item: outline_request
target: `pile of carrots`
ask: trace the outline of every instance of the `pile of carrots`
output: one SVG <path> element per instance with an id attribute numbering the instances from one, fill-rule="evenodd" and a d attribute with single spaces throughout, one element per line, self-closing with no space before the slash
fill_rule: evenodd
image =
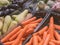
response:
<path id="1" fill-rule="evenodd" d="M 54 24 L 54 18 L 52 16 L 50 19 L 49 26 L 46 26 L 38 31 L 39 32 L 34 33 L 30 40 L 24 45 L 60 45 L 60 34 L 55 30 L 60 30 L 60 25 L 58 25 Z M 16 27 L 13 31 L 12 29 L 12 32 L 11 32 L 3 38 L 2 37 L 1 42 L 5 43 L 3 44 L 6 45 L 22 45 L 23 41 L 27 38 L 29 34 L 31 34 L 39 23 L 41 22 L 42 18 L 36 19 L 36 17 L 34 17 L 32 18 L 27 20 L 23 22 L 22 21 L 22 26 L 20 26 Z"/>
<path id="2" fill-rule="evenodd" d="M 60 34 L 56 31 L 59 30 L 60 30 L 60 25 L 58 25 L 54 24 L 54 18 L 52 16 L 50 19 L 49 26 L 46 26 L 39 31 L 33 34 L 32 39 L 31 37 L 30 41 L 27 42 L 26 45 L 60 45 Z"/>
<path id="3" fill-rule="evenodd" d="M 5 36 L 5 37 L 1 39 L 1 42 L 5 43 L 3 44 L 6 45 L 18 45 L 22 44 L 23 41 L 27 38 L 29 34 L 31 34 L 39 23 L 41 22 L 42 18 L 37 19 L 36 17 L 33 17 L 21 23 L 22 25 L 23 26 L 19 26 L 12 30 L 12 32 L 11 32 Z"/>

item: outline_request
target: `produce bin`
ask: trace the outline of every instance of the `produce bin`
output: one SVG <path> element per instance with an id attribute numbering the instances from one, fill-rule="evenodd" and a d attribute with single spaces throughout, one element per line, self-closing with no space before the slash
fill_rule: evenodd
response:
<path id="1" fill-rule="evenodd" d="M 46 0 L 42 1 L 37 0 L 33 1 L 35 0 L 19 0 L 21 1 L 17 0 L 8 0 L 10 1 L 6 2 L 6 4 L 4 4 L 1 2 L 2 5 L 0 5 L 1 6 L 0 9 L 0 35 L 1 33 L 0 37 L 0 41 L 1 45 L 60 45 L 60 8 L 57 7 L 59 7 L 58 4 L 59 6 L 58 2 L 56 6 L 55 4 L 54 6 L 52 5 L 56 3 L 55 1 L 48 0 L 50 1 Z"/>

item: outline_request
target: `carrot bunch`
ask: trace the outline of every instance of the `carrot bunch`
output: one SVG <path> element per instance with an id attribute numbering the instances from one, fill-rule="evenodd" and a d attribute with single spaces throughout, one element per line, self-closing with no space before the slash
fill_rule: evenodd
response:
<path id="1" fill-rule="evenodd" d="M 22 25 L 23 26 L 19 26 L 12 30 L 12 32 L 11 32 L 5 36 L 5 37 L 1 39 L 1 42 L 5 43 L 3 44 L 6 45 L 22 45 L 22 42 L 27 38 L 29 34 L 31 34 L 39 23 L 41 22 L 42 18 L 37 19 L 36 17 L 33 17 L 21 23 Z"/>

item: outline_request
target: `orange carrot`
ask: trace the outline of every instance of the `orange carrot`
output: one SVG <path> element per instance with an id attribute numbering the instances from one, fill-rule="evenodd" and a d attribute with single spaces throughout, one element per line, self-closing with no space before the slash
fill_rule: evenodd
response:
<path id="1" fill-rule="evenodd" d="M 18 35 L 20 32 L 21 34 L 22 29 L 20 30 L 15 34 L 11 37 L 10 38 L 9 40 L 11 41 L 15 39 Z"/>
<path id="2" fill-rule="evenodd" d="M 34 35 L 33 38 L 33 45 L 38 45 L 39 43 L 38 44 L 38 40 L 37 36 Z"/>
<path id="3" fill-rule="evenodd" d="M 43 40 L 45 40 L 47 36 L 47 31 L 45 31 L 43 35 Z"/>
<path id="4" fill-rule="evenodd" d="M 32 28 L 28 28 L 30 29 L 26 31 L 26 35 L 27 33 L 31 33 L 35 30 Z"/>
<path id="5" fill-rule="evenodd" d="M 54 20 L 52 16 L 50 19 L 49 29 L 50 31 L 49 30 L 51 37 L 51 39 L 54 39 L 54 28 L 55 30 L 54 25 Z"/>
<path id="6" fill-rule="evenodd" d="M 22 42 L 24 41 L 20 41 L 19 45 L 22 45 Z"/>
<path id="7" fill-rule="evenodd" d="M 39 31 L 38 30 L 39 35 L 42 35 L 48 28 L 48 26 L 45 26 L 44 28 Z"/>
<path id="8" fill-rule="evenodd" d="M 34 31 L 34 29 L 33 28 L 29 28 L 26 32 L 23 37 L 25 38 L 26 37 Z"/>
<path id="9" fill-rule="evenodd" d="M 55 25 L 57 24 L 54 25 L 56 29 L 60 30 L 60 25 Z"/>
<path id="10" fill-rule="evenodd" d="M 5 42 L 4 45 L 10 45 L 16 40 L 14 40 L 10 42 Z"/>
<path id="11" fill-rule="evenodd" d="M 37 23 L 33 23 L 35 24 L 29 24 L 29 27 L 27 28 L 37 28 L 35 27 L 39 24 Z"/>
<path id="12" fill-rule="evenodd" d="M 39 44 L 39 45 L 43 45 L 44 41 L 43 39 Z"/>
<path id="13" fill-rule="evenodd" d="M 60 44 L 60 41 L 55 40 L 51 40 L 52 42 L 56 44 Z"/>
<path id="14" fill-rule="evenodd" d="M 57 31 L 54 31 L 54 34 L 57 40 L 60 40 L 60 33 L 59 35 Z"/>
<path id="15" fill-rule="evenodd" d="M 16 38 L 14 42 L 13 41 L 12 45 L 18 45 L 19 43 L 18 39 L 19 41 L 19 39 Z M 21 41 L 21 40 L 20 39 L 20 41 Z"/>
<path id="16" fill-rule="evenodd" d="M 24 38 L 20 39 L 23 41 L 26 39 Z"/>
<path id="17" fill-rule="evenodd" d="M 32 37 L 29 42 L 24 45 L 32 45 L 33 39 L 33 37 Z"/>
<path id="18" fill-rule="evenodd" d="M 23 22 L 21 23 L 24 25 L 26 25 L 31 22 L 37 19 L 35 18 L 37 17 L 34 17 L 30 19 Z"/>
<path id="19" fill-rule="evenodd" d="M 26 34 L 30 34 L 35 30 L 33 28 L 29 28 L 26 33 Z"/>
<path id="20" fill-rule="evenodd" d="M 22 38 L 19 44 L 20 45 L 22 45 L 24 39 L 25 41 L 25 38 Z"/>
<path id="21" fill-rule="evenodd" d="M 16 41 L 11 45 L 18 45 L 21 39 L 24 35 L 27 30 L 27 27 L 29 26 L 25 26 L 20 34 L 17 36 Z"/>
<path id="22" fill-rule="evenodd" d="M 30 23 L 38 23 L 42 21 L 42 18 L 40 18 L 36 20 Z"/>
<path id="23" fill-rule="evenodd" d="M 5 43 L 3 44 L 5 45 L 10 45 L 14 42 L 7 42 Z"/>
<path id="24" fill-rule="evenodd" d="M 21 26 L 19 26 L 16 28 L 6 36 L 1 40 L 1 42 L 5 42 L 8 41 L 9 38 L 21 29 Z"/>
<path id="25" fill-rule="evenodd" d="M 50 31 L 49 28 L 48 28 L 47 32 L 49 35 Z"/>
<path id="26" fill-rule="evenodd" d="M 39 33 L 34 33 L 33 36 L 35 35 L 36 37 L 38 34 Z"/>
<path id="27" fill-rule="evenodd" d="M 49 45 L 55 45 L 55 43 L 51 42 L 49 42 Z"/>
<path id="28" fill-rule="evenodd" d="M 42 42 L 40 41 L 42 40 L 40 36 L 37 35 L 38 41 L 38 42 Z"/>
<path id="29" fill-rule="evenodd" d="M 44 45 L 48 45 L 50 38 L 50 34 L 48 34 L 43 44 Z"/>

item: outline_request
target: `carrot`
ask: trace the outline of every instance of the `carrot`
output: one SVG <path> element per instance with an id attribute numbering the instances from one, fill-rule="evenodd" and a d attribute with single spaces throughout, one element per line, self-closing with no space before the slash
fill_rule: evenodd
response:
<path id="1" fill-rule="evenodd" d="M 59 35 L 57 31 L 54 31 L 54 34 L 57 40 L 60 40 L 60 33 Z"/>
<path id="2" fill-rule="evenodd" d="M 18 45 L 21 40 L 19 41 L 20 40 L 16 38 L 14 42 L 13 41 L 12 45 Z"/>
<path id="3" fill-rule="evenodd" d="M 40 35 L 41 39 L 43 39 L 43 35 Z"/>
<path id="4" fill-rule="evenodd" d="M 5 43 L 3 44 L 5 45 L 10 45 L 14 42 L 7 42 Z"/>
<path id="5" fill-rule="evenodd" d="M 43 44 L 44 45 L 48 45 L 50 38 L 50 34 L 48 34 Z"/>
<path id="6" fill-rule="evenodd" d="M 18 35 L 20 32 L 21 34 L 22 29 L 20 30 L 15 34 L 11 37 L 8 39 L 11 41 L 15 39 Z"/>
<path id="7" fill-rule="evenodd" d="M 38 41 L 38 42 L 42 42 L 40 41 L 42 40 L 40 36 L 37 35 Z"/>
<path id="8" fill-rule="evenodd" d="M 36 20 L 30 23 L 38 23 L 42 21 L 42 18 L 40 18 Z"/>
<path id="9" fill-rule="evenodd" d="M 39 35 L 42 35 L 48 28 L 48 26 L 45 26 L 44 28 L 39 31 L 38 30 Z"/>
<path id="10" fill-rule="evenodd" d="M 20 39 L 23 41 L 26 39 L 24 38 Z"/>
<path id="11" fill-rule="evenodd" d="M 49 35 L 50 31 L 49 28 L 48 28 L 47 32 Z"/>
<path id="12" fill-rule="evenodd" d="M 35 35 L 36 37 L 38 34 L 39 33 L 34 33 L 33 36 Z"/>
<path id="13" fill-rule="evenodd" d="M 55 45 L 55 43 L 51 42 L 49 42 L 49 45 Z"/>
<path id="14" fill-rule="evenodd" d="M 49 28 L 50 32 L 49 30 L 51 37 L 51 39 L 54 39 L 54 28 L 55 30 L 54 25 L 54 20 L 52 16 L 50 19 Z"/>
<path id="15" fill-rule="evenodd" d="M 34 35 L 33 38 L 33 45 L 38 45 L 39 43 L 38 44 L 38 40 L 37 36 Z"/>
<path id="16" fill-rule="evenodd" d="M 43 40 L 45 40 L 47 36 L 47 32 L 46 30 L 43 34 Z"/>
<path id="17" fill-rule="evenodd" d="M 33 28 L 29 28 L 26 32 L 24 36 L 23 35 L 24 39 L 26 37 L 34 31 L 34 29 Z"/>
<path id="18" fill-rule="evenodd" d="M 32 45 L 33 39 L 33 37 L 32 37 L 29 42 L 24 45 Z"/>
<path id="19" fill-rule="evenodd" d="M 50 41 L 56 44 L 60 44 L 60 41 L 54 40 L 52 40 Z"/>
<path id="20" fill-rule="evenodd" d="M 27 30 L 26 34 L 30 34 L 35 30 L 33 28 L 29 28 L 29 30 Z"/>
<path id="21" fill-rule="evenodd" d="M 55 25 L 57 24 L 54 25 L 56 29 L 60 30 L 60 25 Z"/>
<path id="22" fill-rule="evenodd" d="M 22 38 L 19 44 L 20 45 L 22 45 L 24 39 L 25 41 L 25 38 Z"/>
<path id="23" fill-rule="evenodd" d="M 9 38 L 21 29 L 21 26 L 16 27 L 12 32 L 11 32 L 1 40 L 1 42 L 5 42 L 8 41 Z"/>
<path id="24" fill-rule="evenodd" d="M 6 42 L 5 41 L 4 45 L 10 45 L 16 40 L 12 40 L 14 41 Z"/>
<path id="25" fill-rule="evenodd" d="M 35 27 L 39 24 L 37 23 L 33 23 L 35 24 L 29 24 L 29 27 L 27 28 L 37 28 Z"/>
<path id="26" fill-rule="evenodd" d="M 22 31 L 17 37 L 16 40 L 12 45 L 18 45 L 19 43 L 19 42 L 24 35 L 27 30 L 27 27 L 29 26 L 25 26 Z"/>
<path id="27" fill-rule="evenodd" d="M 34 17 L 30 19 L 23 22 L 21 23 L 24 25 L 26 25 L 31 22 L 37 19 L 35 18 L 37 17 Z"/>
<path id="28" fill-rule="evenodd" d="M 39 44 L 39 45 L 43 45 L 44 41 L 43 39 Z"/>
<path id="29" fill-rule="evenodd" d="M 22 42 L 24 41 L 20 41 L 19 45 L 22 45 Z"/>

